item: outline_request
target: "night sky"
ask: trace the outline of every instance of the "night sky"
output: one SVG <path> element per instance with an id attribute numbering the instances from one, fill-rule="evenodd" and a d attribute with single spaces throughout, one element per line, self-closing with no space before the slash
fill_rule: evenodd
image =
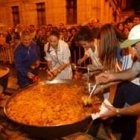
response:
<path id="1" fill-rule="evenodd" d="M 137 12 L 135 13 L 139 13 L 140 15 L 140 0 L 132 0 L 132 8 Z"/>

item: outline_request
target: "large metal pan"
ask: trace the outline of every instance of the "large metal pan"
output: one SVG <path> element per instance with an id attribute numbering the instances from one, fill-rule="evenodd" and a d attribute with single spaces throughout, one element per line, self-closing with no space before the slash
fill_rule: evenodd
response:
<path id="1" fill-rule="evenodd" d="M 9 74 L 10 71 L 8 67 L 0 66 L 0 85 L 2 85 L 4 91 L 7 87 Z"/>
<path id="2" fill-rule="evenodd" d="M 23 130 L 35 138 L 38 138 L 47 140 L 51 140 L 53 139 L 62 137 L 76 132 L 81 131 L 86 128 L 92 119 L 90 115 L 81 120 L 77 121 L 79 122 L 74 122 L 70 124 L 63 124 L 61 125 L 59 124 L 55 126 L 37 126 L 22 124 L 17 121 L 11 119 L 7 113 L 7 107 L 8 103 L 17 95 L 13 95 L 9 100 L 6 105 L 4 109 L 4 111 L 7 117 L 11 120 L 20 125 L 21 125 L 22 130 Z M 55 80 L 51 81 L 40 81 L 44 84 L 59 84 L 57 83 L 66 84 L 70 84 L 70 85 L 74 83 L 79 84 L 84 86 L 85 84 L 78 81 L 72 80 Z M 27 88 L 26 88 L 25 91 L 29 89 Z M 20 94 L 20 91 L 19 93 L 16 94 Z M 31 88 L 33 87 L 28 87 Z"/>

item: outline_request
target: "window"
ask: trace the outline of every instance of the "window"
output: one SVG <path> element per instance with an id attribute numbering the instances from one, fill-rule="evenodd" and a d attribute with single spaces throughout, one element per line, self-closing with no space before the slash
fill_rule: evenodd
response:
<path id="1" fill-rule="evenodd" d="M 77 0 L 66 0 L 66 14 L 67 18 L 66 16 L 67 21 L 67 24 L 76 24 L 77 22 Z"/>
<path id="2" fill-rule="evenodd" d="M 45 9 L 45 4 L 43 1 L 42 3 L 38 3 L 36 4 L 37 8 L 37 16 L 38 26 L 45 25 L 46 23 Z"/>
<path id="3" fill-rule="evenodd" d="M 19 7 L 17 6 L 12 6 L 12 10 L 13 20 L 13 25 L 15 26 L 20 23 L 19 12 Z"/>
<path id="4" fill-rule="evenodd" d="M 117 20 L 117 15 L 116 11 L 113 11 L 113 16 L 115 23 Z"/>

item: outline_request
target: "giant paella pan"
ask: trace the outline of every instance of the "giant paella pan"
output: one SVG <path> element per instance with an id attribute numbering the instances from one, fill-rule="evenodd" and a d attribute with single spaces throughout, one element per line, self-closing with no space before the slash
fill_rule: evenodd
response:
<path id="1" fill-rule="evenodd" d="M 1 84 L 4 90 L 7 88 L 8 80 L 9 73 L 10 71 L 8 67 L 0 66 L 0 86 Z"/>
<path id="2" fill-rule="evenodd" d="M 85 88 L 85 83 L 82 83 L 82 84 L 77 81 L 67 80 L 57 80 L 53 81 L 43 81 L 33 86 L 27 88 L 23 90 L 11 97 L 9 101 L 7 103 L 4 110 L 7 117 L 18 124 L 21 124 L 23 129 L 30 133 L 32 135 L 36 137 L 47 139 L 52 139 L 57 137 L 61 137 L 75 132 L 77 131 L 81 131 L 83 129 L 88 125 L 91 120 L 90 114 L 98 111 L 98 108 L 94 106 L 94 102 L 99 99 L 93 98 L 92 97 L 92 102 L 93 104 L 89 106 L 88 107 L 83 105 L 82 97 L 87 95 L 87 91 Z"/>

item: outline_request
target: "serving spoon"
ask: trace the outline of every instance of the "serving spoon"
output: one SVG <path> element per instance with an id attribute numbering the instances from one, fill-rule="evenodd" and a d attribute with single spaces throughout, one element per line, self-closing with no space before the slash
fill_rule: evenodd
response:
<path id="1" fill-rule="evenodd" d="M 96 89 L 98 85 L 99 84 L 95 84 L 89 94 L 90 95 L 83 98 L 82 98 L 85 108 L 87 106 L 91 106 L 92 104 L 92 97 L 91 99 L 92 95 Z"/>
<path id="2" fill-rule="evenodd" d="M 71 64 L 73 69 L 75 70 L 79 69 L 83 69 L 87 70 L 87 67 L 81 66 L 79 66 L 74 63 Z"/>

